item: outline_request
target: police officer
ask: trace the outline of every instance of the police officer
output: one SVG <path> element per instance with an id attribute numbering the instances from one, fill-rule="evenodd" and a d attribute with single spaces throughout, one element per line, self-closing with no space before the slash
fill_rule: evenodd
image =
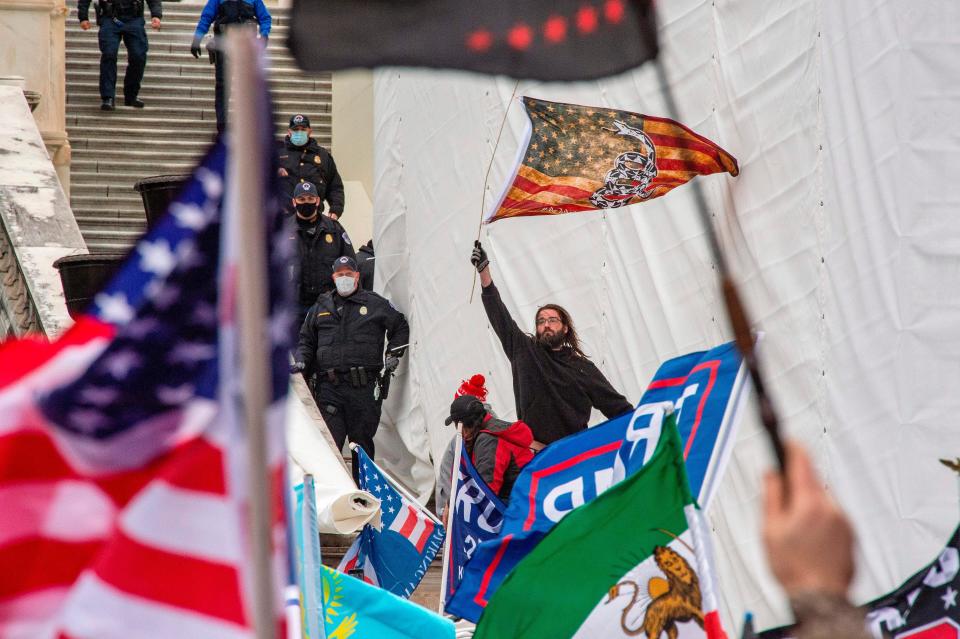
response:
<path id="1" fill-rule="evenodd" d="M 381 411 L 381 400 L 375 393 L 378 373 L 390 374 L 396 370 L 409 339 L 409 327 L 404 315 L 382 296 L 360 288 L 357 266 L 353 258 L 344 256 L 336 260 L 333 274 L 336 290 L 323 294 L 309 311 L 301 329 L 296 360 L 292 368 L 293 372 L 317 373 L 314 396 L 339 450 L 347 438 L 359 445 L 373 458 L 374 452 L 373 438 L 378 428 Z M 384 358 L 385 337 L 387 350 Z"/>
<path id="2" fill-rule="evenodd" d="M 315 185 L 310 182 L 301 182 L 296 187 L 291 202 L 297 224 L 296 235 L 300 268 L 298 284 L 298 294 L 299 310 L 297 327 L 299 327 L 311 306 L 316 302 L 319 295 L 335 289 L 332 277 L 334 261 L 340 256 L 357 257 L 348 235 L 339 222 L 319 212 L 321 203 Z"/>
<path id="3" fill-rule="evenodd" d="M 375 262 L 375 255 L 372 238 L 367 243 L 358 249 L 356 257 L 361 278 L 361 287 L 367 290 L 374 290 Z"/>
<path id="4" fill-rule="evenodd" d="M 96 22 L 99 28 L 98 43 L 101 54 L 99 82 L 102 111 L 114 111 L 117 74 L 117 58 L 121 39 L 127 50 L 127 67 L 124 79 L 124 105 L 143 109 L 144 103 L 138 97 L 145 68 L 148 46 L 145 28 L 143 0 L 99 0 L 95 6 Z M 162 14 L 161 0 L 147 0 L 151 16 L 151 27 L 155 30 L 160 30 Z M 90 0 L 78 0 L 78 14 L 81 30 L 90 30 L 89 11 Z"/>
<path id="5" fill-rule="evenodd" d="M 329 203 L 329 214 L 335 220 L 342 216 L 345 202 L 343 183 L 333 158 L 329 151 L 319 145 L 312 135 L 309 118 L 303 114 L 294 114 L 289 120 L 289 128 L 280 148 L 280 166 L 279 173 L 282 186 L 290 194 L 299 182 L 308 181 L 317 186 L 320 197 Z"/>
<path id="6" fill-rule="evenodd" d="M 201 42 L 212 24 L 214 30 L 215 40 L 213 45 L 208 45 L 211 60 L 215 65 L 215 107 L 218 132 L 223 133 L 226 127 L 227 96 L 225 95 L 226 85 L 224 55 L 219 46 L 220 36 L 228 26 L 239 24 L 257 24 L 264 47 L 266 46 L 272 23 L 271 15 L 262 0 L 207 0 L 198 22 L 191 46 L 191 54 L 198 59 L 201 54 Z"/>

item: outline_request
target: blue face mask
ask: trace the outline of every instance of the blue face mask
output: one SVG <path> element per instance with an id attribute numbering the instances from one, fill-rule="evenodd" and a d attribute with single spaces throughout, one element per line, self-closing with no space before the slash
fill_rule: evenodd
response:
<path id="1" fill-rule="evenodd" d="M 290 140 L 293 145 L 298 146 L 304 146 L 308 141 L 308 135 L 306 131 L 299 130 L 295 131 L 292 131 L 290 135 Z"/>

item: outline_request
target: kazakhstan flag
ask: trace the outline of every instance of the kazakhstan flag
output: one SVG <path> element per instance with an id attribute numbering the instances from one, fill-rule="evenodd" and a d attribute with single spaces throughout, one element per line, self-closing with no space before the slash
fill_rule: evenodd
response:
<path id="1" fill-rule="evenodd" d="M 422 607 L 344 573 L 322 566 L 323 617 L 328 639 L 455 639 L 455 627 L 452 622 Z"/>

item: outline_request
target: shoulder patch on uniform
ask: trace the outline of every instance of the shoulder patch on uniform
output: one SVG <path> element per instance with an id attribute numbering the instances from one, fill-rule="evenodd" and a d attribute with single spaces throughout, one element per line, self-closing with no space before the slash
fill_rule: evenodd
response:
<path id="1" fill-rule="evenodd" d="M 343 239 L 347 244 L 352 246 L 352 243 L 346 231 L 345 230 L 342 234 Z"/>

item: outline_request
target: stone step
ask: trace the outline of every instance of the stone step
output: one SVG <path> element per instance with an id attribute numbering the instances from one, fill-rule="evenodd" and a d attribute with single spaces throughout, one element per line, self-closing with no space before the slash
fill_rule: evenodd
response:
<path id="1" fill-rule="evenodd" d="M 194 60 L 191 56 L 188 61 L 168 56 L 156 59 L 151 56 L 148 60 L 144 79 L 164 78 L 185 78 L 212 79 L 214 75 L 214 67 L 205 60 Z M 92 78 L 94 82 L 98 82 L 99 72 L 99 54 L 94 55 L 88 51 L 83 51 L 72 64 L 67 67 L 66 76 L 69 79 Z M 330 86 L 330 77 L 323 74 L 305 75 L 296 67 L 276 65 L 270 67 L 270 82 L 277 82 L 289 80 L 320 82 Z"/>
<path id="2" fill-rule="evenodd" d="M 148 64 L 142 84 L 142 93 L 152 89 L 177 91 L 189 88 L 193 93 L 198 88 L 212 95 L 214 90 L 214 75 L 212 70 L 198 69 L 193 73 L 177 74 L 157 72 Z M 267 83 L 273 92 L 281 89 L 286 92 L 309 91 L 330 92 L 331 82 L 302 76 L 292 77 L 274 77 L 272 71 Z M 83 85 L 99 86 L 99 68 L 92 65 L 88 68 L 71 70 L 66 77 L 67 87 Z"/>
<path id="3" fill-rule="evenodd" d="M 109 231 L 116 229 L 122 224 L 124 228 L 130 231 L 135 231 L 141 234 L 146 230 L 146 219 L 141 209 L 141 219 L 137 219 L 127 216 L 105 215 L 89 215 L 77 216 L 78 223 L 83 229 L 100 231 L 104 230 Z"/>
<path id="4" fill-rule="evenodd" d="M 212 86 L 208 89 L 197 87 L 191 90 L 188 86 L 185 93 L 173 90 L 165 94 L 162 88 L 145 89 L 141 96 L 148 108 L 152 106 L 165 109 L 172 107 L 213 107 L 213 90 Z M 286 113 L 303 112 L 313 115 L 319 102 L 329 103 L 330 97 L 329 92 L 316 91 L 311 93 L 299 94 L 284 92 L 274 94 L 274 108 L 278 111 Z M 94 85 L 67 83 L 67 100 L 68 112 L 73 105 L 94 104 L 99 109 L 100 99 L 98 87 Z M 122 96 L 117 110 L 126 110 L 131 108 L 122 106 Z M 118 90 L 122 93 L 122 86 L 118 86 Z"/>

